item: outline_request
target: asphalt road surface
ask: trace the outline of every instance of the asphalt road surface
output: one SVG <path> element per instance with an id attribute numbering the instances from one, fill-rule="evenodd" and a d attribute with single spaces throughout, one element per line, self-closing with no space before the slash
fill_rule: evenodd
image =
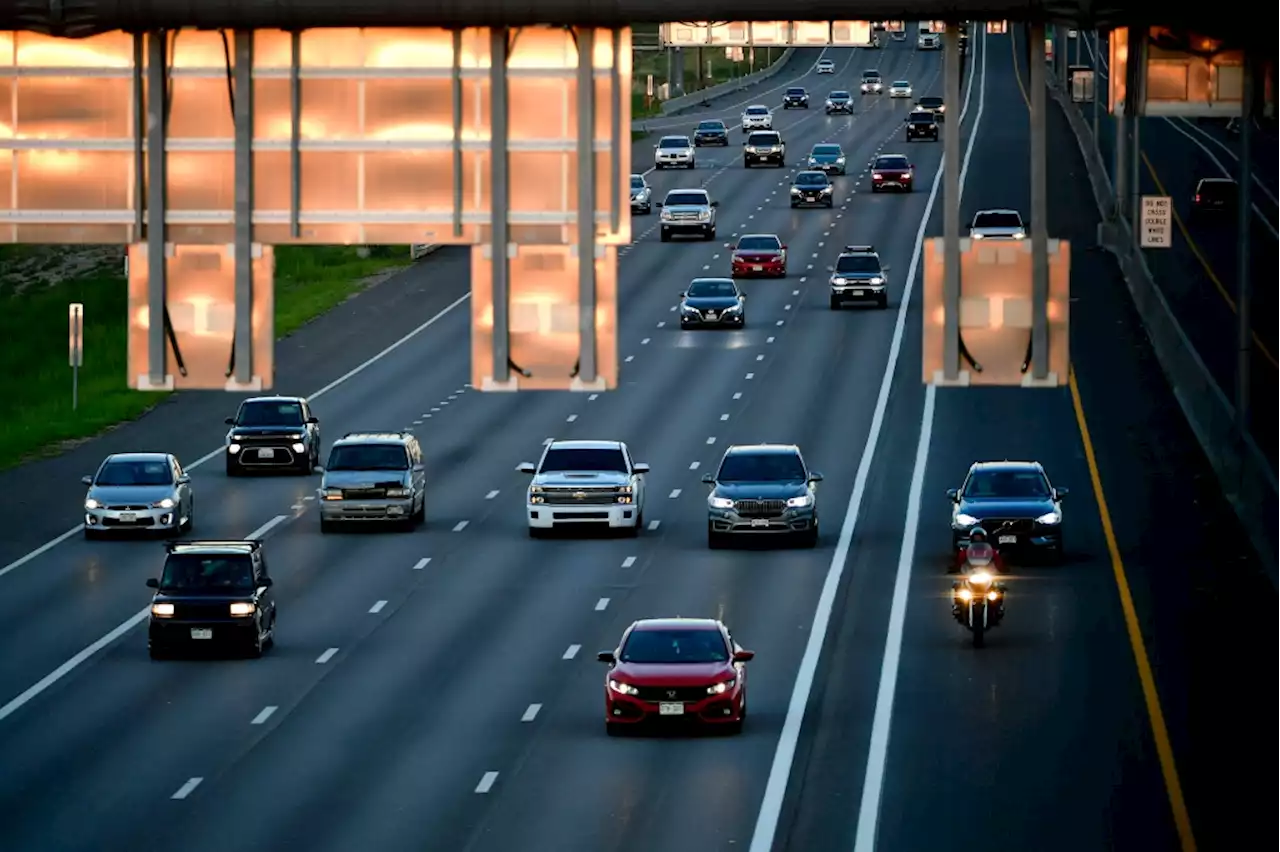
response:
<path id="1" fill-rule="evenodd" d="M 657 192 L 702 182 L 720 202 L 720 235 L 776 231 L 789 245 L 790 277 L 750 283 L 747 330 L 679 332 L 673 306 L 690 278 L 728 269 L 723 242 L 662 244 L 646 219 L 621 264 L 622 387 L 612 394 L 480 394 L 467 388 L 469 317 L 463 291 L 469 276 L 464 252 L 445 249 L 281 344 L 279 389 L 312 394 L 328 439 L 352 430 L 413 428 L 423 441 L 430 478 L 427 527 L 414 533 L 320 535 L 311 497 L 317 477 L 226 480 L 217 457 L 194 468 L 197 537 L 240 536 L 264 529 L 281 612 L 278 645 L 261 660 L 148 661 L 140 618 L 163 553 L 156 542 L 86 542 L 74 534 L 16 565 L 15 561 L 76 523 L 79 477 L 112 447 L 174 448 L 189 463 L 218 447 L 232 397 L 188 395 L 96 442 L 3 479 L 9 525 L 0 568 L 0 612 L 12 649 L 0 659 L 0 848 L 28 850 L 441 850 L 769 850 L 842 850 L 877 832 L 880 850 L 1177 849 L 1176 818 L 1112 565 L 1121 563 L 1191 822 L 1201 849 L 1275 848 L 1273 752 L 1276 713 L 1273 592 L 1249 558 L 1145 345 L 1110 259 L 1084 251 L 1094 219 L 1080 163 L 1057 115 L 1050 160 L 1075 182 L 1054 198 L 1050 227 L 1076 242 L 1073 356 L 1092 445 L 1083 444 L 1069 390 L 938 390 L 921 387 L 917 235 L 941 232 L 941 199 L 933 197 L 942 145 L 902 141 L 904 104 L 863 97 L 853 118 L 792 111 L 775 117 L 795 159 L 816 142 L 840 141 L 853 164 L 905 149 L 917 166 L 917 193 L 871 196 L 864 168 L 841 180 L 834 210 L 789 210 L 786 190 L 793 168 L 743 170 L 736 150 L 701 152 L 698 170 L 650 175 Z M 720 616 L 752 651 L 751 717 L 742 736 L 606 736 L 602 725 L 602 668 L 593 660 L 635 618 L 671 614 Z M 973 459 L 1039 457 L 1058 485 L 1070 486 L 1067 565 L 1014 570 L 1008 620 L 977 654 L 948 613 L 946 498 Z M 523 526 L 523 477 L 513 471 L 550 437 L 623 439 L 650 465 L 648 527 L 637 540 L 592 537 L 530 541 Z M 795 441 L 825 478 L 819 495 L 824 534 L 816 550 L 706 550 L 702 475 L 732 442 Z M 961 216 L 985 206 L 1027 207 L 1027 133 L 1006 36 L 978 37 L 961 141 L 970 148 Z M 890 310 L 827 310 L 825 270 L 845 243 L 875 243 L 890 268 Z M 941 56 L 893 46 L 883 52 L 831 51 L 846 87 L 865 66 L 941 91 Z M 368 360 L 414 328 L 421 330 L 386 355 Z"/>

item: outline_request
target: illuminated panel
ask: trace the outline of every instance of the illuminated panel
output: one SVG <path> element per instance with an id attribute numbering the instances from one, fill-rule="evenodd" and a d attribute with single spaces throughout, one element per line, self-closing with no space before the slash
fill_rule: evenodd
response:
<path id="1" fill-rule="evenodd" d="M 751 22 L 751 43 L 756 46 L 784 46 L 788 43 L 790 29 L 789 22 L 781 21 L 771 21 L 767 22 Z"/>
<path id="2" fill-rule="evenodd" d="M 531 375 L 527 378 L 512 370 L 511 376 L 522 390 L 572 390 L 579 353 L 578 260 L 572 246 L 519 246 L 509 262 L 510 299 L 509 320 L 510 360 Z M 489 246 L 474 246 L 471 253 L 472 321 L 472 386 L 483 390 L 493 384 L 493 267 Z M 609 390 L 617 387 L 618 373 L 617 338 L 617 256 L 615 247 L 600 247 L 595 261 L 596 291 L 597 374 Z"/>
<path id="3" fill-rule="evenodd" d="M 872 29 L 869 21 L 832 21 L 831 26 L 830 44 L 838 46 L 864 46 L 870 44 L 872 36 Z"/>
<path id="4" fill-rule="evenodd" d="M 745 46 L 751 44 L 751 36 L 752 32 L 750 22 L 733 22 L 713 23 L 710 28 L 710 41 L 712 45 L 721 46 Z"/>
<path id="5" fill-rule="evenodd" d="M 988 21 L 986 24 L 986 32 L 989 34 L 1005 34 L 1007 31 L 1007 21 Z"/>
<path id="6" fill-rule="evenodd" d="M 959 369 L 968 372 L 971 385 L 1021 386 L 1032 374 L 1020 372 L 1026 358 L 1032 324 L 1031 299 L 1031 241 L 977 241 L 961 238 L 961 272 L 960 335 L 966 349 L 984 369 L 979 374 L 961 357 Z M 943 281 L 943 238 L 930 238 L 924 243 L 922 364 L 924 383 L 930 384 L 943 374 L 944 320 Z M 1069 363 L 1069 309 L 1070 247 L 1067 241 L 1050 239 L 1048 245 L 1049 275 L 1048 325 L 1049 347 L 1049 372 L 1055 373 L 1059 382 L 1065 382 Z"/>
<path id="7" fill-rule="evenodd" d="M 235 263 L 232 245 L 169 245 L 166 268 L 168 318 L 173 334 L 166 346 L 166 373 L 171 376 L 173 389 L 228 390 L 235 325 Z M 133 389 L 150 389 L 148 334 L 151 320 L 148 301 L 149 269 L 146 243 L 129 245 L 129 283 L 128 382 Z M 273 281 L 274 277 L 274 255 L 271 246 L 253 246 L 253 374 L 265 391 L 273 384 L 274 327 Z"/>
<path id="8" fill-rule="evenodd" d="M 905 32 L 905 22 L 898 20 L 896 21 L 890 21 L 886 22 L 886 28 L 888 32 L 899 32 L 897 33 Z"/>
<path id="9" fill-rule="evenodd" d="M 662 25 L 663 40 L 664 44 L 672 46 L 703 46 L 709 42 L 710 34 L 710 27 L 708 22 L 679 22 Z"/>
<path id="10" fill-rule="evenodd" d="M 1244 76 L 1244 58 L 1241 50 L 1225 50 L 1219 41 L 1198 35 L 1176 36 L 1165 28 L 1151 27 L 1149 33 L 1143 102 L 1138 107 L 1138 114 L 1146 116 L 1235 116 L 1241 114 Z M 1112 113 L 1122 111 L 1126 90 L 1130 29 L 1119 28 L 1112 32 L 1110 40 L 1111 72 L 1109 76 Z"/>
<path id="11" fill-rule="evenodd" d="M 792 26 L 792 43 L 796 45 L 828 45 L 831 33 L 830 21 L 793 21 Z"/>

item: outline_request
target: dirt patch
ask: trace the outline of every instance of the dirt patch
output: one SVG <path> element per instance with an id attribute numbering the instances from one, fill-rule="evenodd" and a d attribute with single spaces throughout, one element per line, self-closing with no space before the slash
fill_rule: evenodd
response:
<path id="1" fill-rule="evenodd" d="M 32 290 L 43 289 L 61 282 L 105 272 L 123 274 L 126 251 L 125 247 L 110 245 L 0 245 L 0 297 L 13 297 Z"/>

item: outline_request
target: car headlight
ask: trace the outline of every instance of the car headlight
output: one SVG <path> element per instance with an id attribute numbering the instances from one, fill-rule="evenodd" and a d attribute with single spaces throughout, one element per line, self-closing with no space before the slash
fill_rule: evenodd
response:
<path id="1" fill-rule="evenodd" d="M 389 498 L 403 498 L 411 496 L 411 490 L 407 488 L 399 487 L 397 488 L 388 488 L 385 495 Z"/>
<path id="2" fill-rule="evenodd" d="M 1036 518 L 1036 524 L 1049 525 L 1055 525 L 1061 523 L 1061 513 L 1055 510 Z"/>
<path id="3" fill-rule="evenodd" d="M 336 501 L 342 499 L 342 493 L 341 489 L 335 488 L 324 488 L 322 491 L 322 496 L 325 501 Z"/>
<path id="4" fill-rule="evenodd" d="M 152 504 L 154 508 L 166 509 L 171 508 L 175 505 L 175 501 L 171 498 L 163 498 L 163 499 Z"/>
<path id="5" fill-rule="evenodd" d="M 971 238 L 975 240 L 980 240 L 985 238 L 985 235 L 981 233 L 971 233 Z"/>
<path id="6" fill-rule="evenodd" d="M 968 527 L 973 526 L 979 523 L 979 519 L 965 513 L 957 513 L 953 519 L 953 523 L 959 526 Z"/>
<path id="7" fill-rule="evenodd" d="M 830 100 L 825 101 L 825 105 L 829 107 L 834 106 L 834 103 Z"/>
<path id="8" fill-rule="evenodd" d="M 709 210 L 699 211 L 698 217 L 700 221 L 709 221 L 711 214 Z"/>
<path id="9" fill-rule="evenodd" d="M 790 192 L 791 190 L 791 194 L 795 195 L 799 195 L 801 191 L 798 187 L 792 186 Z"/>
<path id="10" fill-rule="evenodd" d="M 686 304 L 681 306 L 682 313 L 690 315 L 696 315 L 698 312 L 698 310 Z"/>
<path id="11" fill-rule="evenodd" d="M 234 455 L 240 451 L 241 447 L 238 443 L 230 443 L 227 448 L 229 453 Z"/>
<path id="12" fill-rule="evenodd" d="M 292 448 L 295 453 L 303 453 L 306 449 L 305 444 L 299 441 L 292 444 Z"/>
<path id="13" fill-rule="evenodd" d="M 250 602 L 232 602 L 229 606 L 230 615 L 236 617 L 244 617 L 251 616 L 256 610 L 256 605 Z"/>
<path id="14" fill-rule="evenodd" d="M 822 194 L 830 194 L 833 190 L 833 186 L 827 186 L 822 189 Z"/>
<path id="15" fill-rule="evenodd" d="M 731 679 L 720 682 L 708 687 L 707 691 L 709 695 L 716 695 L 723 694 L 733 688 L 736 683 L 736 679 Z"/>
<path id="16" fill-rule="evenodd" d="M 868 280 L 871 285 L 880 285 L 884 284 L 885 278 L 877 276 Z"/>
<path id="17" fill-rule="evenodd" d="M 300 433 L 294 433 L 286 436 L 286 440 L 301 440 L 304 436 Z"/>
<path id="18" fill-rule="evenodd" d="M 665 221 L 669 221 L 673 219 L 673 214 L 669 211 L 664 209 L 661 214 L 660 218 Z"/>
<path id="19" fill-rule="evenodd" d="M 873 173 L 872 176 L 873 180 L 879 180 L 883 179 L 883 174 L 879 173 Z"/>
<path id="20" fill-rule="evenodd" d="M 86 509 L 96 509 L 101 508 L 101 503 L 95 499 L 91 498 L 86 498 L 84 505 Z"/>
<path id="21" fill-rule="evenodd" d="M 175 613 L 175 605 L 171 603 L 154 603 L 151 607 L 151 612 L 153 616 L 164 618 L 172 617 Z"/>
<path id="22" fill-rule="evenodd" d="M 609 688 L 615 692 L 627 695 L 638 695 L 638 687 L 611 679 L 608 682 Z"/>
<path id="23" fill-rule="evenodd" d="M 742 305 L 743 304 L 739 303 L 724 309 L 723 313 L 726 314 L 738 312 L 742 309 Z"/>
<path id="24" fill-rule="evenodd" d="M 1022 230 L 1013 235 L 1013 239 L 1025 239 L 1025 234 Z"/>
<path id="25" fill-rule="evenodd" d="M 817 162 L 816 158 L 811 157 L 810 159 L 809 157 L 808 164 L 811 166 L 816 166 Z"/>
<path id="26" fill-rule="evenodd" d="M 814 502 L 814 497 L 810 494 L 800 496 L 791 498 L 787 500 L 787 507 L 792 508 L 806 508 L 812 506 Z"/>
<path id="27" fill-rule="evenodd" d="M 845 156 L 839 156 L 836 160 L 837 165 L 838 164 L 843 164 L 847 161 L 846 160 Z"/>
<path id="28" fill-rule="evenodd" d="M 847 279 L 843 277 L 837 277 L 832 279 L 832 283 L 836 285 L 844 285 L 848 283 Z"/>
<path id="29" fill-rule="evenodd" d="M 708 500 L 709 505 L 713 508 L 720 509 L 732 509 L 734 505 L 734 501 L 730 499 L 716 496 L 711 496 Z"/>

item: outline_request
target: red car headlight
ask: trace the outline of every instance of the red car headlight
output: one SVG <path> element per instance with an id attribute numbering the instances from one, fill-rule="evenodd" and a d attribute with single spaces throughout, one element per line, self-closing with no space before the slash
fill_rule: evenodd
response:
<path id="1" fill-rule="evenodd" d="M 621 694 L 628 695 L 638 695 L 638 690 L 635 686 L 612 679 L 607 683 L 611 691 Z"/>
<path id="2" fill-rule="evenodd" d="M 708 687 L 707 691 L 709 695 L 721 695 L 731 690 L 736 685 L 736 679 L 730 679 L 720 682 Z"/>

